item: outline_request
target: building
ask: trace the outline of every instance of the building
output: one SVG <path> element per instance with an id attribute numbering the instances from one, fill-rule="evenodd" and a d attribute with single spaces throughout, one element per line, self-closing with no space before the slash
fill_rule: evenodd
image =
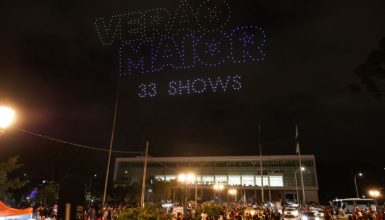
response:
<path id="1" fill-rule="evenodd" d="M 202 200 L 216 198 L 220 195 L 222 199 L 231 199 L 253 201 L 261 201 L 263 195 L 264 201 L 272 200 L 273 201 L 289 199 L 295 201 L 298 195 L 300 200 L 302 200 L 302 191 L 298 155 L 282 155 L 278 156 L 232 156 L 196 157 L 148 157 L 147 178 L 152 180 L 169 181 L 175 181 L 180 182 L 174 186 L 180 190 L 186 187 L 186 195 L 195 196 L 190 191 L 195 189 L 196 196 Z M 144 167 L 144 157 L 134 157 L 132 158 L 117 158 L 115 162 L 114 179 L 115 185 L 123 185 L 135 183 L 140 184 L 142 180 Z M 301 155 L 303 169 L 302 172 L 305 196 L 305 200 L 309 202 L 311 201 L 318 202 L 318 185 L 315 158 L 314 155 Z M 224 188 L 227 193 L 231 188 L 235 199 L 224 192 L 215 192 L 214 187 L 218 190 Z M 262 176 L 260 170 L 260 161 L 262 161 Z M 182 184 L 181 179 L 188 184 Z"/>

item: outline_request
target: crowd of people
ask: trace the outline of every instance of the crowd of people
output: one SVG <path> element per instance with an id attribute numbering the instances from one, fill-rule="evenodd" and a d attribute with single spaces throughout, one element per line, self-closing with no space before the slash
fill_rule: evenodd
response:
<path id="1" fill-rule="evenodd" d="M 35 207 L 33 212 L 32 219 L 39 220 L 56 220 L 57 218 L 57 207 L 55 204 L 53 207 L 41 206 Z"/>
<path id="2" fill-rule="evenodd" d="M 85 210 L 84 213 L 84 220 L 116 220 L 121 212 L 125 210 L 126 206 L 122 204 L 118 204 L 120 205 L 108 205 L 103 207 L 94 205 L 88 205 Z"/>
<path id="3" fill-rule="evenodd" d="M 194 209 L 184 215 L 180 214 L 172 216 L 172 220 L 200 219 L 205 220 L 277 220 L 296 219 L 300 220 L 307 219 L 330 220 L 385 220 L 385 207 L 382 205 L 377 206 L 377 208 L 372 210 L 372 208 L 364 209 L 356 207 L 354 213 L 344 213 L 335 209 L 331 206 L 318 206 L 306 205 L 296 208 L 299 214 L 295 217 L 285 215 L 285 211 L 290 205 L 277 203 L 266 205 L 259 204 L 229 203 L 224 203 L 222 205 L 220 214 L 213 215 L 205 211 L 196 214 Z M 303 217 L 306 213 L 310 213 L 312 212 L 318 212 L 317 217 Z M 203 210 L 202 204 L 198 205 L 198 209 Z"/>
<path id="4" fill-rule="evenodd" d="M 251 204 L 231 203 L 223 204 L 221 213 L 218 215 L 210 215 L 204 210 L 200 215 L 201 219 L 204 220 L 253 220 L 257 219 L 260 220 L 265 219 L 269 219 L 280 220 L 281 216 L 281 211 L 280 213 L 277 207 L 252 205 Z"/>
<path id="5" fill-rule="evenodd" d="M 121 212 L 125 210 L 126 206 L 122 204 L 118 204 L 120 205 L 108 205 L 103 207 L 96 205 L 88 205 L 86 206 L 83 214 L 84 218 L 84 220 L 116 220 Z M 58 209 L 57 205 L 52 206 L 54 207 L 41 206 L 35 207 L 33 212 L 32 219 L 37 220 L 57 220 L 58 218 Z"/>
<path id="6" fill-rule="evenodd" d="M 238 219 L 245 220 L 252 220 L 256 219 L 260 220 L 264 219 L 268 219 L 281 220 L 281 214 L 282 206 L 278 203 L 268 205 L 268 206 L 260 204 L 244 203 L 223 203 L 220 208 L 221 208 L 220 214 L 216 214 L 210 213 L 205 211 L 205 206 L 208 204 L 199 204 L 197 210 L 203 210 L 203 212 L 196 214 L 194 209 L 193 212 L 194 214 L 187 214 L 187 218 L 181 218 L 176 220 L 195 219 L 197 218 L 193 215 L 198 215 L 198 219 L 207 220 L 240 220 Z"/>
<path id="7" fill-rule="evenodd" d="M 193 220 L 197 219 L 206 220 L 281 220 L 286 219 L 285 214 L 285 208 L 288 205 L 277 202 L 275 203 L 265 204 L 247 203 L 230 203 L 216 204 L 216 212 L 210 211 L 206 211 L 210 203 L 198 204 L 195 208 L 195 206 L 182 209 L 176 213 L 170 212 L 159 219 L 176 220 Z M 310 212 L 316 209 L 323 213 L 319 220 L 337 220 L 341 219 L 356 220 L 385 220 L 385 206 L 377 206 L 376 210 L 366 209 L 361 209 L 356 207 L 354 212 L 350 213 L 345 213 L 330 206 L 319 206 L 317 209 L 312 206 L 302 206 L 301 208 L 297 208 L 298 212 L 301 213 Z M 116 205 L 107 205 L 103 207 L 96 205 L 89 205 L 84 208 L 84 220 L 117 220 L 120 214 L 126 210 L 127 206 L 123 204 L 118 204 Z M 33 219 L 40 220 L 57 220 L 57 206 L 49 207 L 38 206 L 34 210 L 33 215 Z M 299 214 L 297 220 L 301 219 Z"/>
<path id="8" fill-rule="evenodd" d="M 385 207 L 383 206 L 376 206 L 378 207 L 374 210 L 370 208 L 366 209 L 361 209 L 363 208 L 356 207 L 354 212 L 350 213 L 344 213 L 338 210 L 333 213 L 333 209 L 327 209 L 327 214 L 328 218 L 333 218 L 337 219 L 344 215 L 348 214 L 348 219 L 351 220 L 385 220 Z M 324 219 L 327 220 L 329 219 Z"/>

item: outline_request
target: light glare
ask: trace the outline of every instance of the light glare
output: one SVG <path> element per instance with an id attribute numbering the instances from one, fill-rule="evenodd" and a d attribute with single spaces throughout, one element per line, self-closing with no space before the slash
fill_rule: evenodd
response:
<path id="1" fill-rule="evenodd" d="M 380 192 L 377 190 L 370 190 L 369 193 L 370 196 L 374 198 L 376 198 L 380 196 Z"/>
<path id="2" fill-rule="evenodd" d="M 237 193 L 236 189 L 229 189 L 229 192 L 228 190 L 229 194 L 234 195 Z"/>
<path id="3" fill-rule="evenodd" d="M 185 174 L 182 174 L 178 175 L 178 181 L 180 182 L 184 182 L 186 179 L 186 175 Z"/>
<path id="4" fill-rule="evenodd" d="M 15 113 L 14 110 L 8 107 L 0 106 L 0 129 L 4 129 L 8 127 L 13 121 Z"/>

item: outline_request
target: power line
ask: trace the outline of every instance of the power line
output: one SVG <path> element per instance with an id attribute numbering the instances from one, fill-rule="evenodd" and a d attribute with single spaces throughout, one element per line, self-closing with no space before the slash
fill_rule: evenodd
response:
<path id="1" fill-rule="evenodd" d="M 51 137 L 34 132 L 25 129 L 19 128 L 14 128 L 17 130 L 23 133 L 24 133 L 35 136 L 52 141 L 61 143 L 74 146 L 77 147 L 90 150 L 93 150 L 105 152 L 109 152 L 109 149 L 106 149 L 98 147 L 93 147 L 75 143 L 63 140 L 56 138 Z M 134 154 L 143 154 L 143 152 L 139 151 L 128 151 L 112 150 L 113 153 L 117 153 Z M 174 170 L 175 172 L 176 169 L 168 167 L 168 166 L 158 160 L 153 160 L 153 161 L 161 165 L 165 168 L 167 169 Z"/>
<path id="2" fill-rule="evenodd" d="M 168 166 L 158 160 L 152 160 L 155 162 L 163 166 L 164 168 L 169 169 L 175 171 L 178 169 L 168 167 Z"/>
<path id="3" fill-rule="evenodd" d="M 61 143 L 74 146 L 80 148 L 85 149 L 98 151 L 109 152 L 109 149 L 107 149 L 99 147 L 93 147 L 75 143 L 71 142 L 56 138 L 51 137 L 34 132 L 26 130 L 27 129 L 18 128 L 14 128 L 17 130 L 23 133 L 24 133 L 35 136 L 52 141 Z M 137 151 L 128 151 L 112 150 L 113 153 L 133 154 L 143 154 L 143 152 Z"/>

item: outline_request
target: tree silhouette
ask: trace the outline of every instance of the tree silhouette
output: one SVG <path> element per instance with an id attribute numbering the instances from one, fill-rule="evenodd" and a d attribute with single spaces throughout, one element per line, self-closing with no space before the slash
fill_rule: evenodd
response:
<path id="1" fill-rule="evenodd" d="M 174 179 L 174 181 L 164 181 L 156 180 L 154 179 L 152 183 L 153 197 L 154 202 L 158 202 L 162 200 L 167 200 L 172 198 L 172 193 L 174 188 L 176 187 L 177 183 Z"/>
<path id="2" fill-rule="evenodd" d="M 370 92 L 374 96 L 379 98 L 385 95 L 385 37 L 381 39 L 381 40 L 378 48 L 374 49 L 369 55 L 365 63 L 361 64 L 355 69 L 355 73 L 360 79 L 360 84 L 349 84 L 350 90 L 356 93 L 362 91 L 363 88 Z"/>
<path id="3" fill-rule="evenodd" d="M 24 185 L 28 183 L 28 181 L 24 180 L 22 180 L 18 177 L 11 177 L 10 175 L 16 170 L 22 167 L 24 165 L 19 163 L 18 162 L 19 158 L 18 156 L 14 156 L 10 158 L 9 158 L 7 162 L 0 163 L 0 200 L 4 200 L 11 197 L 12 195 L 12 191 L 18 189 L 22 188 Z"/>

